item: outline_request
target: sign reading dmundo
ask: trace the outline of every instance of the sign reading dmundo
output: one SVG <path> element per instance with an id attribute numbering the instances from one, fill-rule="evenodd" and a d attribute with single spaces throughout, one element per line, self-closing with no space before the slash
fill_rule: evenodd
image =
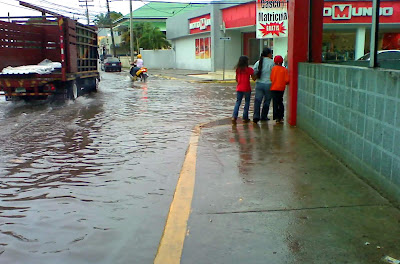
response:
<path id="1" fill-rule="evenodd" d="M 287 0 L 257 0 L 256 15 L 256 37 L 260 39 L 267 38 L 288 37 L 288 19 Z"/>

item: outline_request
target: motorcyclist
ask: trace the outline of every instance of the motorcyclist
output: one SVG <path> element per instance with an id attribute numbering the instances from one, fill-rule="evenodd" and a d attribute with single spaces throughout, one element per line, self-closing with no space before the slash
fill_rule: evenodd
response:
<path id="1" fill-rule="evenodd" d="M 143 67 L 140 67 L 134 63 L 137 61 L 135 59 L 135 62 L 132 62 L 131 65 L 132 66 L 130 70 L 130 75 L 132 76 L 133 80 L 137 80 L 138 76 L 142 81 L 146 81 L 147 77 L 147 68 Z"/>
<path id="2" fill-rule="evenodd" d="M 144 62 L 142 58 L 142 56 L 143 55 L 139 54 L 138 53 L 137 58 L 134 62 L 135 63 L 137 67 L 142 68 L 144 66 Z"/>
<path id="3" fill-rule="evenodd" d="M 137 77 L 136 73 L 140 70 L 140 66 L 139 68 L 135 63 L 136 62 L 131 62 L 131 64 L 130 75 L 135 78 L 136 77 Z"/>

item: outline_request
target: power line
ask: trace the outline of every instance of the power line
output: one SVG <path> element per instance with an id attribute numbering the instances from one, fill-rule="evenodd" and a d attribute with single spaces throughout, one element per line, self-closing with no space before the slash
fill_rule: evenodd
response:
<path id="1" fill-rule="evenodd" d="M 180 0 L 176 1 L 166 0 L 144 0 L 144 2 L 151 3 L 153 2 L 158 3 L 177 3 L 197 5 L 206 4 L 242 4 L 252 2 L 254 1 L 248 0 L 214 0 L 200 1 L 202 0 L 196 1 L 188 1 Z M 128 1 L 130 0 L 112 0 L 112 2 L 121 2 Z"/>

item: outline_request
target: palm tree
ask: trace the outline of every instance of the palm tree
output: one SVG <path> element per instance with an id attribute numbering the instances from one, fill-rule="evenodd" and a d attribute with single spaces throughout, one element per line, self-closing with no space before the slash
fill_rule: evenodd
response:
<path id="1" fill-rule="evenodd" d="M 145 49 L 161 49 L 168 48 L 170 47 L 170 43 L 168 42 L 164 33 L 160 31 L 161 30 L 157 27 L 152 27 L 154 28 L 145 28 L 142 36 L 140 39 L 141 46 Z"/>
<path id="2" fill-rule="evenodd" d="M 111 11 L 113 12 L 110 12 L 110 18 L 108 18 L 107 13 L 102 13 L 96 16 L 94 20 L 95 25 L 99 27 L 109 27 L 112 21 L 116 20 L 124 15 L 121 14 L 123 13 Z"/>
<path id="3" fill-rule="evenodd" d="M 142 48 L 145 49 L 155 49 L 170 48 L 170 43 L 166 39 L 165 34 L 159 30 L 160 29 L 155 27 L 150 23 L 146 22 L 144 23 L 140 23 L 134 24 L 133 33 L 134 41 L 136 45 L 135 50 L 138 51 Z M 130 40 L 130 33 L 128 28 L 122 30 L 122 39 L 125 44 L 129 46 Z"/>

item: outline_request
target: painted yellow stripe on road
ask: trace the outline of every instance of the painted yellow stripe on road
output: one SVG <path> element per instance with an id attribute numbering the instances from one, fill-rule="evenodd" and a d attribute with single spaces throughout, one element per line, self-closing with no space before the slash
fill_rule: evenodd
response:
<path id="1" fill-rule="evenodd" d="M 195 181 L 196 159 L 198 143 L 200 134 L 200 126 L 196 126 L 191 136 L 189 145 L 180 174 L 177 185 L 164 230 L 154 262 L 154 264 L 179 264 L 181 259 L 182 252 L 187 228 L 187 224 L 190 213 Z"/>

